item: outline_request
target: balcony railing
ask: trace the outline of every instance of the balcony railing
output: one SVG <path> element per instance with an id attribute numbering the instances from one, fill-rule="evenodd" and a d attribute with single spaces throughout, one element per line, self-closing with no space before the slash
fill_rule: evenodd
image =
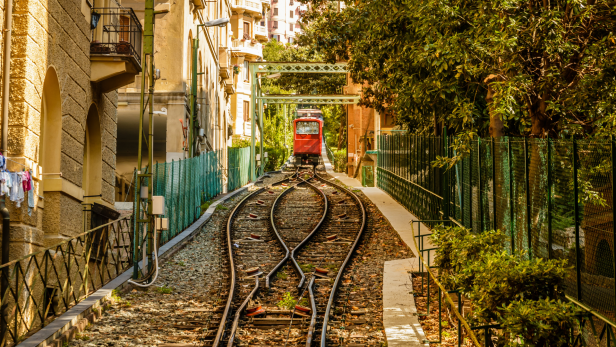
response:
<path id="1" fill-rule="evenodd" d="M 92 11 L 92 20 L 91 24 L 92 32 L 92 39 L 90 51 L 91 55 L 119 55 L 133 57 L 140 66 L 141 62 L 142 30 L 140 22 L 132 9 L 115 7 L 116 8 L 94 8 Z"/>
<path id="2" fill-rule="evenodd" d="M 233 51 L 237 53 L 246 53 L 259 56 L 263 57 L 262 56 L 262 45 L 259 43 L 253 43 L 247 40 L 244 41 L 237 39 L 232 42 Z"/>
<path id="3" fill-rule="evenodd" d="M 254 26 L 255 30 L 255 35 L 267 36 L 268 35 L 267 28 L 263 26 L 257 25 Z"/>
<path id="4" fill-rule="evenodd" d="M 244 0 L 233 0 L 233 4 L 237 7 L 241 7 L 246 9 L 252 11 L 260 13 L 262 12 L 262 2 L 257 0 L 258 1 Z"/>

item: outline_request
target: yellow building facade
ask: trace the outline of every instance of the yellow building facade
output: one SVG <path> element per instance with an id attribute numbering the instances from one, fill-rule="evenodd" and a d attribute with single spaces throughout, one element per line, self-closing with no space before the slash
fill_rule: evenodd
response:
<path id="1" fill-rule="evenodd" d="M 2 84 L 10 86 L 8 114 L 8 147 L 0 149 L 7 158 L 7 171 L 32 170 L 34 189 L 27 194 L 34 194 L 34 208 L 28 213 L 28 195 L 20 208 L 6 198 L 11 217 L 10 240 L 10 254 L 13 259 L 79 234 L 91 226 L 91 219 L 85 211 L 95 203 L 113 213 L 115 177 L 117 126 L 116 111 L 118 99 L 116 88 L 132 78 L 141 67 L 129 42 L 127 50 L 118 49 L 119 39 L 109 43 L 107 50 L 97 50 L 95 31 L 92 27 L 93 13 L 98 6 L 107 7 L 108 3 L 92 3 L 87 0 L 15 0 L 11 13 L 7 13 L 6 3 L 2 1 L 2 26 L 6 26 L 8 15 L 12 20 L 11 31 L 4 31 L 1 51 L 10 49 L 10 59 L 3 54 L 3 65 L 10 64 L 10 75 L 3 75 Z"/>
<path id="2" fill-rule="evenodd" d="M 236 90 L 231 99 L 231 112 L 234 116 L 233 123 L 233 136 L 238 139 L 248 139 L 251 135 L 251 116 L 249 111 L 251 98 L 251 74 L 249 68 L 249 62 L 263 61 L 263 45 L 268 41 L 267 20 L 271 5 L 269 0 L 231 0 L 232 14 L 231 20 L 233 33 L 232 45 L 229 49 L 231 58 L 231 62 L 238 72 L 234 79 Z"/>

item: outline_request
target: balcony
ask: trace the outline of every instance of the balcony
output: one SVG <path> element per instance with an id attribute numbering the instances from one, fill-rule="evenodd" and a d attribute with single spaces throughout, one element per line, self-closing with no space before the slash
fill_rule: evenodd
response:
<path id="1" fill-rule="evenodd" d="M 232 10 L 242 10 L 256 15 L 255 18 L 261 18 L 263 11 L 263 0 L 231 0 L 231 4 Z"/>
<path id="2" fill-rule="evenodd" d="M 232 41 L 233 53 L 241 54 L 246 55 L 250 57 L 258 57 L 262 58 L 263 56 L 262 49 L 262 45 L 259 43 L 253 43 L 247 40 L 241 40 L 237 39 Z"/>
<path id="3" fill-rule="evenodd" d="M 255 37 L 258 39 L 263 39 L 267 40 L 268 38 L 268 31 L 266 27 L 265 26 L 255 25 L 254 28 Z"/>
<path id="4" fill-rule="evenodd" d="M 113 8 L 93 8 L 91 27 L 92 41 L 90 47 L 91 73 L 91 82 L 97 84 L 103 93 L 105 93 L 122 87 L 135 82 L 135 76 L 141 72 L 141 53 L 142 27 L 133 10 L 128 8 L 111 7 Z"/>
<path id="5" fill-rule="evenodd" d="M 220 68 L 219 75 L 224 79 L 232 78 L 233 74 L 233 68 L 231 64 L 230 56 L 230 52 L 229 48 L 225 47 L 220 47 L 219 50 L 219 54 Z"/>

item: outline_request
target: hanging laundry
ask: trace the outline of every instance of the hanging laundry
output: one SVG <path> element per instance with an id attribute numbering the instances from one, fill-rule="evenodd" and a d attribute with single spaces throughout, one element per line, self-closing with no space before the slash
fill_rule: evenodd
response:
<path id="1" fill-rule="evenodd" d="M 22 172 L 10 172 L 11 180 L 10 195 L 9 193 L 10 200 L 16 203 L 16 207 L 20 207 L 24 199 L 24 193 L 22 181 Z"/>
<path id="2" fill-rule="evenodd" d="M 32 179 L 32 172 L 28 170 L 28 179 L 29 183 L 28 184 L 30 188 L 28 191 L 28 215 L 31 216 L 34 207 L 34 203 L 35 191 Z"/>
<path id="3" fill-rule="evenodd" d="M 2 171 L 1 173 L 0 171 L 0 196 L 3 195 L 9 195 L 10 193 L 10 189 L 12 185 L 11 182 L 11 177 L 10 173 L 6 171 Z"/>
<path id="4" fill-rule="evenodd" d="M 6 159 L 2 154 L 0 151 L 0 168 L 1 170 L 5 170 L 6 168 Z"/>
<path id="5" fill-rule="evenodd" d="M 22 178 L 23 190 L 26 191 L 30 191 L 32 188 L 32 183 L 31 176 L 29 171 L 23 171 L 22 174 Z"/>

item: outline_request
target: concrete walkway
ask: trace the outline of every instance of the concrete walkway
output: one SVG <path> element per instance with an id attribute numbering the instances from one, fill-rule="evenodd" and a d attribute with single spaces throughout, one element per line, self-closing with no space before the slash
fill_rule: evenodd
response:
<path id="1" fill-rule="evenodd" d="M 416 257 L 385 262 L 383 278 L 383 320 L 388 346 L 406 346 L 411 347 L 428 345 L 422 343 L 426 338 L 418 320 L 412 288 L 410 272 L 419 270 L 419 262 L 418 253 L 413 241 L 413 233 L 409 222 L 418 220 L 416 217 L 383 191 L 375 187 L 363 187 L 358 180 L 348 176 L 344 173 L 337 173 L 333 171 L 333 167 L 328 159 L 325 146 L 323 146 L 322 155 L 327 173 L 351 188 L 361 190 L 376 206 L 398 233 L 403 241 L 411 250 Z M 421 228 L 422 233 L 426 233 L 427 229 L 423 224 Z M 415 223 L 415 233 L 417 233 L 417 223 Z M 425 248 L 431 248 L 428 243 Z M 426 251 L 423 256 L 428 256 Z M 429 259 L 433 259 L 433 253 Z"/>

